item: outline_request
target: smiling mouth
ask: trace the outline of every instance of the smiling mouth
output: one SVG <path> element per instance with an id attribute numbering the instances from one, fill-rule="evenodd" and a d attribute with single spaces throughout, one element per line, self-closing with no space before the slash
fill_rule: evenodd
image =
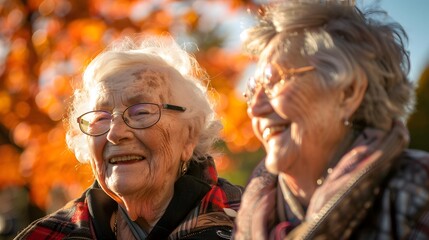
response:
<path id="1" fill-rule="evenodd" d="M 129 155 L 127 156 L 122 156 L 114 157 L 108 160 L 110 164 L 115 164 L 132 163 L 140 161 L 145 159 L 144 157 L 135 155 Z"/>
<path id="2" fill-rule="evenodd" d="M 289 125 L 276 125 L 278 126 L 273 126 L 265 128 L 262 135 L 263 139 L 267 140 L 268 139 L 273 136 L 282 132 L 287 129 L 288 129 Z"/>

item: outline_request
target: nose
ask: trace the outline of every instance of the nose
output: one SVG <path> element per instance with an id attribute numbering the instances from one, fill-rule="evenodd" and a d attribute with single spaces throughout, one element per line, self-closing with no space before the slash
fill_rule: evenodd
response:
<path id="1" fill-rule="evenodd" d="M 274 110 L 273 109 L 267 96 L 263 88 L 260 88 L 256 90 L 254 95 L 252 99 L 250 100 L 248 105 L 247 112 L 250 118 L 256 117 L 260 117 L 268 114 L 272 112 Z"/>
<path id="2" fill-rule="evenodd" d="M 107 140 L 114 144 L 118 144 L 123 141 L 132 137 L 132 133 L 130 128 L 126 125 L 125 120 L 124 118 L 123 120 L 122 114 L 116 114 L 114 113 L 111 120 L 110 129 L 108 133 L 107 134 Z"/>

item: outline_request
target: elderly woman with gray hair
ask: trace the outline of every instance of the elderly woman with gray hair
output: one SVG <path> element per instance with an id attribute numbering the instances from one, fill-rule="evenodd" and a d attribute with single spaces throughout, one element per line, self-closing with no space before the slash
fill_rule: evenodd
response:
<path id="1" fill-rule="evenodd" d="M 224 239 L 231 236 L 235 213 L 239 206 L 242 189 L 217 176 L 213 159 L 213 144 L 218 138 L 221 125 L 214 112 L 205 83 L 207 76 L 192 57 L 183 50 L 171 38 L 147 37 L 138 42 L 128 38 L 116 43 L 93 59 L 84 72 L 82 87 L 74 92 L 74 100 L 70 109 L 67 142 L 80 162 L 87 162 L 91 165 L 96 181 L 83 195 L 56 212 L 34 222 L 20 233 L 15 239 L 208 239 Z"/>
<path id="2" fill-rule="evenodd" d="M 257 24 L 243 33 L 245 51 L 258 58 L 255 76 L 249 80 L 246 93 L 248 108 L 254 131 L 266 150 L 265 160 L 257 167 L 245 191 L 236 221 L 235 239 L 429 239 L 429 153 L 407 149 L 409 136 L 404 123 L 414 106 L 414 85 L 407 77 L 409 65 L 409 56 L 403 45 L 407 35 L 397 23 L 384 23 L 386 14 L 383 10 L 362 12 L 349 1 L 298 1 L 290 0 L 265 6 L 260 13 Z"/>

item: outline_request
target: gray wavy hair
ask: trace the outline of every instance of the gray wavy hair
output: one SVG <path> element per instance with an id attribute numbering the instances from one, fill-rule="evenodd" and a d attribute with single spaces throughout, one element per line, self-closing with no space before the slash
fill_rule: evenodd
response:
<path id="1" fill-rule="evenodd" d="M 76 118 L 86 112 L 92 110 L 88 103 L 94 96 L 94 90 L 101 79 L 112 72 L 138 65 L 161 67 L 165 67 L 180 74 L 173 74 L 178 77 L 170 80 L 173 98 L 179 104 L 187 107 L 183 115 L 193 132 L 197 136 L 198 142 L 193 152 L 192 159 L 197 161 L 203 159 L 208 154 L 214 154 L 213 144 L 219 139 L 219 134 L 222 126 L 214 111 L 214 102 L 209 98 L 208 75 L 199 65 L 194 57 L 189 54 L 183 49 L 170 37 L 143 36 L 138 38 L 127 37 L 111 44 L 108 48 L 93 59 L 84 71 L 82 79 L 82 86 L 74 91 L 72 102 L 65 120 L 67 129 L 66 140 L 68 147 L 74 152 L 77 159 L 84 163 L 90 161 L 90 156 L 87 141 L 87 136 L 80 131 Z"/>
<path id="2" fill-rule="evenodd" d="M 407 35 L 400 25 L 392 21 L 383 23 L 388 17 L 387 13 L 379 9 L 369 9 L 364 12 L 355 7 L 353 1 L 315 1 L 291 0 L 282 3 L 278 2 L 268 5 L 261 11 L 256 25 L 243 32 L 243 47 L 245 52 L 258 57 L 269 47 L 279 55 L 286 53 L 284 49 L 288 41 L 294 41 L 289 37 L 299 35 L 303 38 L 301 53 L 316 69 L 325 87 L 333 88 L 348 85 L 353 81 L 362 81 L 365 77 L 368 81 L 368 86 L 363 101 L 350 120 L 359 123 L 379 128 L 394 119 L 406 120 L 415 107 L 415 86 L 407 77 L 409 70 L 409 55 L 404 46 L 407 40 Z"/>

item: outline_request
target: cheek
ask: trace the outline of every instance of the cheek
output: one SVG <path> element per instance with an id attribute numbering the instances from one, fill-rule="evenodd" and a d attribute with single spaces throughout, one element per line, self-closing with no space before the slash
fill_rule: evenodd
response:
<path id="1" fill-rule="evenodd" d="M 288 89 L 279 97 L 273 101 L 273 107 L 277 113 L 283 118 L 292 121 L 292 133 L 296 136 L 300 136 L 301 140 L 307 136 L 315 138 L 315 139 L 327 134 L 324 130 L 328 129 L 332 129 L 332 125 L 336 126 L 335 124 L 337 113 L 335 109 L 336 103 L 335 98 L 332 94 L 318 90 L 314 86 L 307 84 L 303 84 Z"/>
<path id="2" fill-rule="evenodd" d="M 104 169 L 103 150 L 105 145 L 107 141 L 105 137 L 101 136 L 99 137 L 88 137 L 88 141 L 89 149 L 91 156 L 91 165 L 94 172 L 98 174 L 104 174 Z"/>
<path id="3" fill-rule="evenodd" d="M 176 143 L 172 139 L 171 133 L 169 129 L 164 126 L 159 126 L 158 124 L 153 127 L 154 132 L 153 136 L 148 139 L 152 140 L 148 142 L 148 146 L 152 151 L 153 156 L 155 159 L 151 163 L 151 170 L 155 172 L 164 173 L 174 171 L 175 164 L 173 163 L 178 159 L 177 155 L 177 151 L 174 147 Z"/>
<path id="4" fill-rule="evenodd" d="M 166 126 L 162 126 L 159 123 L 154 126 L 153 127 L 153 138 L 149 136 L 149 138 L 155 140 L 149 142 L 155 143 L 159 146 L 154 146 L 154 151 L 161 153 L 170 154 L 171 151 L 170 146 L 171 142 L 171 138 L 169 130 Z"/>
<path id="5" fill-rule="evenodd" d="M 88 141 L 89 147 L 90 152 L 92 157 L 98 159 L 99 161 L 102 156 L 103 148 L 107 141 L 105 137 L 101 136 L 97 137 L 89 137 Z"/>
<path id="6" fill-rule="evenodd" d="M 260 133 L 261 133 L 262 129 L 259 128 L 259 123 L 258 118 L 251 118 L 252 127 L 253 131 L 258 139 L 262 141 L 263 140 L 262 137 Z"/>
<path id="7" fill-rule="evenodd" d="M 289 119 L 295 122 L 299 122 L 311 120 L 316 102 L 317 102 L 316 98 L 318 93 L 312 91 L 312 87 L 308 85 L 296 86 L 297 85 L 292 85 L 286 89 L 280 96 L 276 98 L 272 101 L 274 109 L 278 115 L 285 119 Z"/>

